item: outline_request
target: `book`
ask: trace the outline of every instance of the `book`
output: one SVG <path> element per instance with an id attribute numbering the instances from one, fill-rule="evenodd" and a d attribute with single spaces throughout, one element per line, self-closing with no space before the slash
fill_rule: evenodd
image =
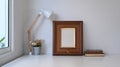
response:
<path id="1" fill-rule="evenodd" d="M 86 57 L 104 57 L 104 54 L 85 54 Z"/>
<path id="2" fill-rule="evenodd" d="M 85 56 L 88 57 L 103 57 L 104 55 L 103 51 L 101 50 L 86 50 L 85 52 Z"/>

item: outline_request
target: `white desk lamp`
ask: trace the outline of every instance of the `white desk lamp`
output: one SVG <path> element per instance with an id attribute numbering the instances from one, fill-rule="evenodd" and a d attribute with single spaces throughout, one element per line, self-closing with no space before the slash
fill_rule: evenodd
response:
<path id="1" fill-rule="evenodd" d="M 32 23 L 32 25 L 28 28 L 27 32 L 28 36 L 28 42 L 29 46 L 28 44 L 30 54 L 32 52 L 32 48 L 31 41 L 32 43 L 31 38 L 31 32 L 37 22 L 41 15 L 43 15 L 47 18 L 48 18 L 52 15 L 52 11 L 48 11 L 48 10 L 41 9 L 38 15 L 37 15 Z"/>

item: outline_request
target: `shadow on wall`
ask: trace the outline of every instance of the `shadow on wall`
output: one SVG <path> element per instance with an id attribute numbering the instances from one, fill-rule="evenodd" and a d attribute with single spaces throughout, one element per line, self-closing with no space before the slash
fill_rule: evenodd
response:
<path id="1" fill-rule="evenodd" d="M 45 44 L 45 40 L 41 40 L 42 45 L 41 48 L 41 54 L 46 54 L 48 52 L 46 51 L 47 45 Z"/>
<path id="2" fill-rule="evenodd" d="M 55 13 L 53 13 L 49 19 L 53 21 L 54 20 L 56 20 L 60 17 Z"/>

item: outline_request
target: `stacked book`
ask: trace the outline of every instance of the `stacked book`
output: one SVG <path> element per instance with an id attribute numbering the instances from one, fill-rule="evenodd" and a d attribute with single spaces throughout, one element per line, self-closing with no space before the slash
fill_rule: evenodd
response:
<path id="1" fill-rule="evenodd" d="M 86 50 L 85 52 L 85 56 L 88 57 L 103 57 L 104 55 L 103 51 L 101 50 Z"/>

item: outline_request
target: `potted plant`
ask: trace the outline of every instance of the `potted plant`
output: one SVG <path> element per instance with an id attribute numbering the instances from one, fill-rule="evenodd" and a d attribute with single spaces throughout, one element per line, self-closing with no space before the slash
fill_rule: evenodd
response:
<path id="1" fill-rule="evenodd" d="M 32 48 L 32 54 L 35 55 L 39 55 L 41 51 L 41 40 L 36 40 L 31 42 Z"/>

